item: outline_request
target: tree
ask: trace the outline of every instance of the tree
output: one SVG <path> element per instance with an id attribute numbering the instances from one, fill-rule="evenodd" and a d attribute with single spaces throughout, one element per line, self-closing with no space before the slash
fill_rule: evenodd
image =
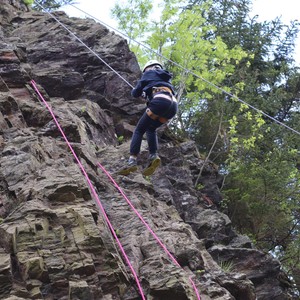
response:
<path id="1" fill-rule="evenodd" d="M 299 208 L 300 199 L 299 190 L 300 182 L 299 169 L 297 165 L 300 138 L 296 133 L 290 131 L 264 116 L 257 116 L 261 123 L 253 122 L 253 114 L 248 107 L 234 108 L 234 118 L 229 120 L 228 143 L 229 155 L 224 166 L 228 173 L 224 191 L 227 201 L 224 206 L 235 226 L 238 230 L 251 236 L 260 249 L 271 252 L 279 258 L 288 274 L 297 279 L 297 290 L 300 290 L 299 272 L 300 268 L 299 241 Z M 262 110 L 275 120 L 282 122 L 300 132 L 299 117 L 299 93 L 300 79 L 299 68 L 295 67 L 292 55 L 296 36 L 299 30 L 299 25 L 296 21 L 284 26 L 278 17 L 271 22 L 258 23 L 256 17 L 252 18 L 248 17 L 250 1 L 227 1 L 214 1 L 212 10 L 207 12 L 207 21 L 216 26 L 216 33 L 230 48 L 238 44 L 242 46 L 243 50 L 250 54 L 247 62 L 241 61 L 232 75 L 226 78 L 226 82 L 236 83 L 242 78 L 246 88 L 240 91 L 240 97 L 248 103 Z M 207 1 L 193 1 L 193 5 L 202 3 Z M 204 139 L 202 134 L 198 139 Z"/>
<path id="2" fill-rule="evenodd" d="M 147 19 L 153 7 L 152 1 L 148 0 L 129 0 L 127 4 L 121 5 L 117 3 L 112 10 L 112 14 L 118 19 L 119 24 L 119 28 L 127 34 L 129 38 L 129 45 L 136 54 L 139 50 L 139 45 L 132 44 L 132 40 L 137 39 L 135 38 L 142 36 L 146 32 L 147 28 Z"/>

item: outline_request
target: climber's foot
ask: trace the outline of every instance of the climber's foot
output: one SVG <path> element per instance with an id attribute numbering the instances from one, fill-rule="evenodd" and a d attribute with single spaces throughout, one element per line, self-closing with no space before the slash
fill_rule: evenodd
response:
<path id="1" fill-rule="evenodd" d="M 142 172 L 144 176 L 148 176 L 152 175 L 155 171 L 160 165 L 161 164 L 161 160 L 159 156 L 156 154 L 151 154 L 149 157 L 149 163 L 147 167 Z"/>
<path id="2" fill-rule="evenodd" d="M 120 175 L 129 175 L 131 173 L 136 171 L 138 167 L 137 166 L 137 162 L 136 158 L 130 157 L 126 166 L 117 172 Z"/>

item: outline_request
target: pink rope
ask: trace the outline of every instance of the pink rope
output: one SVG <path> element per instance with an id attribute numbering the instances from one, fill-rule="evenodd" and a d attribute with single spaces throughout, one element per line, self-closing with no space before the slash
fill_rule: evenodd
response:
<path id="1" fill-rule="evenodd" d="M 192 279 L 191 275 L 189 278 L 189 279 L 191 283 L 196 294 L 198 300 L 201 300 L 200 295 L 198 291 L 195 283 Z"/>
<path id="2" fill-rule="evenodd" d="M 117 235 L 110 221 L 100 200 L 94 188 L 84 167 L 80 161 L 73 148 L 67 138 L 63 130 L 53 112 L 51 108 L 38 89 L 34 80 L 31 80 L 31 83 L 34 89 L 40 98 L 46 106 L 63 137 L 73 155 L 79 166 L 86 179 L 89 186 L 91 190 L 97 205 L 98 205 L 111 231 L 130 269 L 134 277 L 143 300 L 146 300 L 140 282 L 136 273 Z"/>
<path id="3" fill-rule="evenodd" d="M 172 254 L 171 254 L 167 248 L 160 239 L 151 228 L 149 224 L 145 221 L 141 214 L 140 214 L 126 195 L 121 188 L 116 182 L 105 168 L 98 162 L 98 165 L 108 177 L 112 182 L 114 185 L 124 198 L 128 204 L 132 209 L 145 226 L 165 252 L 170 258 L 174 263 L 176 266 L 184 270 L 180 265 Z M 191 283 L 196 294 L 198 300 L 201 300 L 200 296 L 195 283 L 190 276 L 189 279 Z"/>

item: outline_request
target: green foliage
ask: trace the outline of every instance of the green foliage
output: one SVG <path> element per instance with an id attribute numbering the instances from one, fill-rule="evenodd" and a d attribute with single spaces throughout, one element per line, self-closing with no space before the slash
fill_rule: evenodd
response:
<path id="1" fill-rule="evenodd" d="M 258 247 L 266 251 L 270 251 L 279 258 L 288 274 L 295 278 L 298 290 L 300 289 L 299 240 L 299 191 L 300 179 L 297 165 L 299 144 L 300 140 L 298 136 L 236 101 L 226 106 L 224 119 L 228 122 L 223 134 L 225 155 L 220 155 L 222 148 L 216 149 L 215 156 L 219 158 L 227 175 L 223 192 L 227 201 L 225 205 L 234 226 L 241 232 L 249 235 Z M 288 26 L 282 24 L 279 18 L 269 23 L 259 23 L 254 19 L 246 18 L 249 11 L 249 1 L 229 1 L 225 2 L 214 1 L 213 6 L 219 8 L 208 11 L 208 21 L 215 25 L 217 35 L 231 48 L 238 44 L 249 54 L 247 62 L 242 59 L 230 77 L 230 81 L 234 84 L 242 79 L 244 83 L 238 95 L 242 99 L 280 121 L 299 131 L 300 127 L 299 118 L 299 104 L 297 93 L 300 85 L 299 74 L 299 69 L 295 67 L 291 55 L 294 45 L 295 37 L 299 29 L 297 23 L 293 22 Z M 213 120 L 215 113 L 209 113 L 207 118 L 197 124 L 204 128 L 209 123 L 205 120 Z M 196 138 L 202 143 L 208 138 L 200 132 L 200 136 Z M 228 114 L 228 107 L 231 107 L 232 114 Z M 209 111 L 215 110 L 210 106 Z M 201 3 L 206 1 L 197 1 Z M 228 82 L 229 78 L 224 81 Z"/>
<path id="2" fill-rule="evenodd" d="M 119 144 L 121 145 L 124 141 L 125 140 L 124 136 L 118 136 L 118 138 L 117 139 Z"/>
<path id="3" fill-rule="evenodd" d="M 151 176 L 144 176 L 145 180 L 151 183 Z"/>
<path id="4" fill-rule="evenodd" d="M 147 24 L 146 20 L 153 7 L 152 1 L 148 0 L 129 0 L 126 4 L 122 3 L 121 4 L 117 3 L 112 10 L 113 16 L 118 20 L 119 24 L 119 28 L 129 36 L 129 45 L 133 47 L 133 51 L 137 53 L 139 52 L 139 46 L 132 45 L 132 39 L 136 39 L 137 37 L 141 36 L 145 33 L 147 28 Z"/>
<path id="5" fill-rule="evenodd" d="M 256 113 L 248 109 L 247 105 L 241 104 L 239 109 L 240 113 L 238 117 L 235 114 L 232 118 L 228 120 L 229 125 L 228 129 L 228 134 L 230 146 L 228 153 L 227 164 L 230 170 L 233 170 L 239 167 L 243 162 L 245 158 L 243 154 L 248 153 L 252 150 L 256 148 L 257 142 L 263 140 L 265 133 L 268 129 L 261 128 L 265 123 L 265 121 L 260 113 Z"/>
<path id="6" fill-rule="evenodd" d="M 23 2 L 27 5 L 32 5 L 34 2 L 34 0 L 23 0 Z"/>
<path id="7" fill-rule="evenodd" d="M 196 185 L 196 189 L 199 190 L 203 189 L 204 187 L 204 185 L 200 183 Z"/>
<path id="8" fill-rule="evenodd" d="M 292 277 L 293 278 L 296 285 L 298 288 L 300 285 L 300 262 L 299 264 L 300 258 L 300 241 L 299 236 L 298 238 L 294 239 L 290 242 L 286 248 L 281 247 L 277 247 L 274 252 L 277 257 L 284 263 L 288 276 Z M 299 231 L 299 228 L 294 228 Z"/>
<path id="9" fill-rule="evenodd" d="M 229 273 L 233 271 L 234 269 L 234 265 L 232 261 L 221 261 L 218 263 L 221 268 L 224 272 Z"/>
<path id="10" fill-rule="evenodd" d="M 300 197 L 299 193 L 300 187 L 300 174 L 294 163 L 297 157 L 296 149 L 291 149 L 285 153 L 279 146 L 265 153 L 259 153 L 263 157 L 262 161 L 258 159 L 258 154 L 249 153 L 244 162 L 239 164 L 238 167 L 231 171 L 228 175 L 224 192 L 228 200 L 226 209 L 234 225 L 239 231 L 252 237 L 257 247 L 265 251 L 270 251 L 276 255 L 282 262 L 285 270 L 293 277 L 294 272 L 300 270 L 299 236 L 300 224 L 299 211 Z"/>
<path id="11" fill-rule="evenodd" d="M 32 6 L 34 10 L 42 11 L 43 10 L 42 7 L 50 11 L 57 9 L 59 9 L 61 6 L 69 4 L 74 4 L 74 0 L 37 0 L 37 3 L 39 4 L 33 4 L 33 6 Z M 27 1 L 32 1 L 30 0 L 24 0 Z M 41 6 L 37 5 L 40 4 Z"/>
<path id="12" fill-rule="evenodd" d="M 119 229 L 115 229 L 115 233 L 119 239 L 121 237 L 120 230 Z"/>

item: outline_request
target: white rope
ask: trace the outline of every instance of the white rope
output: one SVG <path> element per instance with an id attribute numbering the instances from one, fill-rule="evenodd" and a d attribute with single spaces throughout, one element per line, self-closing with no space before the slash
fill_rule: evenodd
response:
<path id="1" fill-rule="evenodd" d="M 92 49 L 87 45 L 75 34 L 69 29 L 60 21 L 51 13 L 48 11 L 40 4 L 36 1 L 33 1 L 48 14 L 65 29 L 77 40 L 84 46 L 92 53 L 102 62 L 112 71 L 123 80 L 126 84 L 132 88 L 134 88 L 125 78 L 114 69 L 104 60 Z"/>

